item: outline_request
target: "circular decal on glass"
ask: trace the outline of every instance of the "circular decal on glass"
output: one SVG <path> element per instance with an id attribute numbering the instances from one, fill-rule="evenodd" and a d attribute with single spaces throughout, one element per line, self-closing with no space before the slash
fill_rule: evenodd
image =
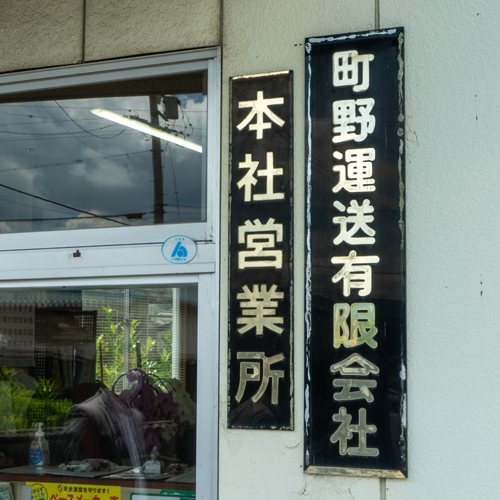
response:
<path id="1" fill-rule="evenodd" d="M 161 251 L 165 259 L 169 262 L 175 264 L 184 264 L 193 260 L 197 253 L 197 247 L 195 242 L 189 237 L 180 235 L 176 235 L 169 238 L 163 243 Z"/>

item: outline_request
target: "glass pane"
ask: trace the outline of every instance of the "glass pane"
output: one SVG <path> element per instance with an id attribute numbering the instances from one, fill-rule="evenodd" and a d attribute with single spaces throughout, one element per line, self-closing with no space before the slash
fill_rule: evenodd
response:
<path id="1" fill-rule="evenodd" d="M 204 74 L 194 74 L 140 81 L 120 82 L 40 92 L 2 98 L 0 109 L 0 233 L 196 222 L 206 221 L 206 169 L 205 160 L 207 117 L 207 98 L 204 86 Z"/>
<path id="2" fill-rule="evenodd" d="M 176 488 L 195 489 L 197 326 L 197 286 L 174 287 L 24 291 L 0 291 L 0 344 L 0 472 L 4 474 L 50 474 L 112 479 L 116 481 L 176 482 Z M 35 432 L 38 423 L 42 424 L 43 436 L 48 442 L 49 454 L 40 453 Z"/>

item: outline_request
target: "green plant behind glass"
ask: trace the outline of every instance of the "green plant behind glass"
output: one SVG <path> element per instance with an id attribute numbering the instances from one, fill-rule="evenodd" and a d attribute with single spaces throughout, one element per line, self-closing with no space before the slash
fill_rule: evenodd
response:
<path id="1" fill-rule="evenodd" d="M 103 307 L 104 315 L 104 332 L 97 338 L 97 350 L 96 379 L 101 380 L 101 349 L 103 358 L 103 382 L 106 386 L 111 388 L 113 384 L 125 371 L 125 341 L 126 329 L 124 324 L 115 318 L 115 309 L 108 307 Z M 141 322 L 133 318 L 129 323 L 128 329 L 129 335 L 129 369 L 137 367 L 136 359 L 137 355 L 137 344 L 140 340 L 141 360 L 141 366 L 144 371 L 157 376 L 162 379 L 172 378 L 171 349 L 171 327 L 161 335 L 164 345 L 158 345 L 157 340 L 149 336 L 145 338 L 141 331 Z"/>
<path id="2" fill-rule="evenodd" d="M 56 381 L 41 379 L 36 391 L 27 388 L 17 377 L 17 372 L 14 368 L 2 367 L 0 371 L 0 430 L 28 429 L 33 428 L 35 423 L 42 422 L 44 427 L 53 427 L 62 426 L 68 409 L 73 403 L 68 399 L 60 399 Z"/>

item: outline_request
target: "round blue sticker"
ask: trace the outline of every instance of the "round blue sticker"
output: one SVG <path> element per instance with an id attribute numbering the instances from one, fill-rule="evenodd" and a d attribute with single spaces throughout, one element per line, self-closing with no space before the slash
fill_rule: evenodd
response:
<path id="1" fill-rule="evenodd" d="M 167 239 L 162 246 L 162 254 L 167 261 L 174 264 L 184 264 L 189 262 L 194 259 L 197 253 L 197 245 L 192 239 L 186 236 L 176 235 Z"/>

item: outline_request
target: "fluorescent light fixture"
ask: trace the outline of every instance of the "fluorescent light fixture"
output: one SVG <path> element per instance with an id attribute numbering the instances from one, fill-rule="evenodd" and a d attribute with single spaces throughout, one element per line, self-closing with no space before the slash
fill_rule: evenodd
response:
<path id="1" fill-rule="evenodd" d="M 104 109 L 92 109 L 91 113 L 101 117 L 131 128 L 135 129 L 149 135 L 155 136 L 159 138 L 197 152 L 202 153 L 202 146 L 190 141 L 178 137 L 174 135 L 155 128 L 139 121 L 134 120 Z"/>

